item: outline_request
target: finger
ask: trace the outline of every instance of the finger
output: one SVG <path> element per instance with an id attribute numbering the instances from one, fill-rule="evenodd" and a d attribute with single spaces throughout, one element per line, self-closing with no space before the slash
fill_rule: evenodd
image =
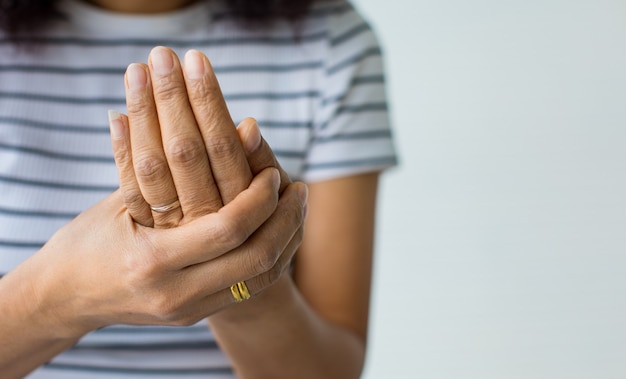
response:
<path id="1" fill-rule="evenodd" d="M 255 177 L 249 187 L 238 195 L 232 202 L 226 205 L 217 212 L 203 216 L 180 227 L 157 234 L 151 234 L 154 254 L 165 261 L 172 269 L 181 268 L 209 261 L 243 244 L 275 211 L 278 201 L 279 174 L 275 168 L 268 168 Z"/>
<path id="2" fill-rule="evenodd" d="M 154 96 L 165 154 L 178 196 L 184 217 L 193 218 L 218 210 L 222 205 L 220 194 L 211 174 L 208 156 L 189 101 L 179 60 L 173 51 L 164 47 L 154 47 L 149 56 L 149 64 Z"/>
<path id="3" fill-rule="evenodd" d="M 114 157 L 117 166 L 121 192 L 125 204 L 132 218 L 138 223 L 142 225 L 152 227 L 154 222 L 149 205 L 143 197 L 136 178 L 133 165 L 129 131 L 128 126 L 128 120 L 125 115 L 121 115 L 117 111 L 109 110 L 109 121 L 111 133 L 111 138 Z"/>
<path id="4" fill-rule="evenodd" d="M 210 316 L 225 308 L 248 300 L 258 295 L 279 279 L 289 266 L 292 255 L 300 244 L 300 240 L 294 238 L 272 270 L 249 279 L 236 282 L 225 288 L 214 290 L 216 283 L 199 269 L 195 268 L 198 279 L 188 281 L 194 286 L 181 285 L 178 298 L 184 300 L 184 304 L 176 304 L 176 299 L 166 299 L 167 307 L 176 310 L 172 312 L 157 312 L 167 315 L 157 320 L 160 324 L 183 325 L 191 325 L 202 319 Z M 244 285 L 244 291 L 241 291 L 239 285 Z"/>
<path id="5" fill-rule="evenodd" d="M 188 317 L 202 319 L 226 307 L 246 300 L 259 294 L 274 283 L 289 269 L 291 261 L 301 242 L 303 234 L 301 227 L 285 248 L 277 261 L 271 269 L 251 278 L 244 278 L 234 270 L 231 278 L 232 283 L 224 288 L 220 287 L 230 282 L 222 276 L 214 276 L 208 275 L 203 265 L 193 266 L 185 270 L 185 284 L 181 283 L 179 295 L 193 305 L 193 309 L 185 310 L 179 314 L 183 317 Z M 240 294 L 238 298 L 233 292 L 233 287 L 242 282 L 247 293 L 242 293 L 235 287 L 235 292 Z M 214 288 L 222 288 L 217 290 Z"/>
<path id="6" fill-rule="evenodd" d="M 132 152 L 132 160 L 137 181 L 142 194 L 147 203 L 153 206 L 162 206 L 171 203 L 177 199 L 177 193 L 162 146 L 160 129 L 148 69 L 144 64 L 134 63 L 129 65 L 125 75 L 126 89 L 126 95 Z M 178 225 L 183 216 L 180 208 L 176 208 L 166 212 L 152 212 L 155 228 L 166 228 Z"/>
<path id="7" fill-rule="evenodd" d="M 160 291 L 150 297 L 158 304 L 152 314 L 160 314 L 159 323 L 178 325 L 190 325 L 226 307 L 246 300 L 259 294 L 274 283 L 289 269 L 291 261 L 301 242 L 303 235 L 303 229 L 301 226 L 281 254 L 278 260 L 271 269 L 251 278 L 245 278 L 235 271 L 230 285 L 223 287 L 229 281 L 223 280 L 223 276 L 216 276 L 208 275 L 205 269 L 205 265 L 194 265 L 183 270 L 176 284 L 177 294 L 175 300 L 168 296 L 162 297 L 168 291 Z M 237 284 L 242 282 L 245 289 L 242 294 Z M 210 265 L 215 263 L 205 263 Z"/>
<path id="8" fill-rule="evenodd" d="M 291 262 L 301 243 L 304 233 L 304 228 L 301 226 L 294 235 L 282 253 L 277 261 L 271 269 L 257 276 L 246 281 L 247 285 L 252 296 L 259 294 L 264 290 L 272 285 L 287 271 L 291 269 Z"/>
<path id="9" fill-rule="evenodd" d="M 302 183 L 295 183 L 288 187 L 278 203 L 276 210 L 268 220 L 249 238 L 239 247 L 208 262 L 189 267 L 188 270 L 194 273 L 185 278 L 190 284 L 196 281 L 203 282 L 210 280 L 213 288 L 227 287 L 240 281 L 253 279 L 255 290 L 259 291 L 275 282 L 286 267 L 298 246 L 291 245 L 293 243 L 299 245 L 302 237 L 302 227 L 305 216 L 304 206 L 307 194 L 306 186 Z"/>
<path id="10" fill-rule="evenodd" d="M 227 307 L 236 303 L 231 291 L 230 287 L 218 290 L 206 296 L 207 288 L 200 285 L 207 285 L 203 282 L 196 283 L 192 288 L 186 287 L 181 287 L 179 295 L 175 299 L 170 298 L 166 299 L 162 302 L 165 306 L 158 305 L 148 312 L 154 316 L 153 322 L 160 325 L 179 326 L 190 326 Z"/>
<path id="11" fill-rule="evenodd" d="M 287 173 L 283 170 L 268 143 L 262 136 L 258 125 L 255 119 L 251 118 L 246 118 L 236 128 L 242 142 L 248 163 L 253 174 L 255 174 L 268 167 L 274 167 L 278 169 L 280 173 L 281 179 L 280 194 L 292 182 Z"/>
<path id="12" fill-rule="evenodd" d="M 184 74 L 189 100 L 204 140 L 212 172 L 220 192 L 223 204 L 226 204 L 235 198 L 237 194 L 247 188 L 252 178 L 252 174 L 249 167 L 237 132 L 223 97 L 218 81 L 207 57 L 196 50 L 189 50 L 185 56 L 184 61 Z"/>
<path id="13" fill-rule="evenodd" d="M 169 283 L 165 289 L 156 288 L 146 295 L 145 301 L 140 302 L 141 313 L 148 316 L 148 322 L 161 325 L 180 326 L 192 325 L 201 320 L 234 303 L 234 299 L 230 287 L 226 288 L 214 287 L 210 280 L 205 279 L 201 282 L 183 283 L 179 280 Z M 137 322 L 145 323 L 145 319 Z M 178 277 L 184 277 L 184 272 Z M 176 291 L 171 291 L 173 286 Z M 172 296 L 173 292 L 177 295 Z"/>

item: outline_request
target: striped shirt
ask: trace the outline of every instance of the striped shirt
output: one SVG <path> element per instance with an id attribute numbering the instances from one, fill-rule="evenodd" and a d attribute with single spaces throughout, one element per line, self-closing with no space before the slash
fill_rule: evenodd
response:
<path id="1" fill-rule="evenodd" d="M 123 73 L 130 62 L 145 61 L 151 48 L 157 45 L 168 45 L 180 55 L 192 48 L 202 51 L 211 59 L 233 119 L 237 122 L 248 116 L 256 117 L 264 135 L 285 169 L 293 179 L 312 182 L 383 169 L 395 164 L 396 159 L 392 143 L 385 97 L 381 50 L 371 29 L 349 3 L 338 0 L 316 5 L 298 25 L 279 20 L 260 30 L 241 27 L 225 9 L 213 2 L 200 2 L 173 13 L 147 16 L 125 15 L 108 12 L 75 0 L 64 0 L 61 8 L 69 17 L 50 26 L 43 34 L 24 36 L 17 47 L 0 35 L 0 275 L 5 274 L 38 250 L 56 230 L 118 187 L 117 173 L 111 150 L 106 110 L 113 108 L 125 113 Z M 119 325 L 98 330 L 84 337 L 77 345 L 34 372 L 29 378 L 234 378 L 228 360 L 219 349 L 205 322 L 189 327 L 139 327 Z"/>

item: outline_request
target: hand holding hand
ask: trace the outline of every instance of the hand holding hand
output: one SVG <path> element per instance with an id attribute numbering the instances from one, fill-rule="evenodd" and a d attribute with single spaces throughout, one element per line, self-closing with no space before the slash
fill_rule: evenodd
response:
<path id="1" fill-rule="evenodd" d="M 65 335 L 80 335 L 90 330 L 115 323 L 181 325 L 191 324 L 233 302 L 228 287 L 233 283 L 248 278 L 257 278 L 263 271 L 271 270 L 273 256 L 262 255 L 254 241 L 264 238 L 266 223 L 272 224 L 272 216 L 278 201 L 278 175 L 275 169 L 267 169 L 255 177 L 249 187 L 219 211 L 172 229 L 154 229 L 135 224 L 126 211 L 119 190 L 82 214 L 55 234 L 36 256 L 25 266 L 40 272 L 36 280 L 34 299 L 38 299 L 44 316 L 56 318 L 59 324 L 58 333 Z M 290 204 L 297 210 L 298 204 Z"/>
<path id="2" fill-rule="evenodd" d="M 288 178 L 278 165 L 254 122 L 248 120 L 237 130 L 233 126 L 206 57 L 194 52 L 189 52 L 185 67 L 203 64 L 205 75 L 184 77 L 174 53 L 158 47 L 151 57 L 151 68 L 139 64 L 131 65 L 128 75 L 129 116 L 114 116 L 111 122 L 114 150 L 121 177 L 121 189 L 82 214 L 55 234 L 45 246 L 20 269 L 39 273 L 32 287 L 40 309 L 59 326 L 54 332 L 64 336 L 79 336 L 93 329 L 116 323 L 135 324 L 185 325 L 193 323 L 235 302 L 230 291 L 231 284 L 245 281 L 253 295 L 273 284 L 286 269 L 301 240 L 307 187 L 300 183 L 289 184 Z M 159 70 L 157 52 L 171 54 L 173 66 L 167 75 Z M 149 204 L 162 205 L 178 198 L 181 205 L 168 212 L 151 211 Z"/>
<path id="3" fill-rule="evenodd" d="M 254 119 L 247 119 L 236 129 L 232 121 L 208 59 L 197 51 L 187 52 L 183 67 L 170 49 L 159 47 L 153 50 L 149 58 L 149 65 L 135 64 L 130 65 L 126 76 L 129 116 L 112 113 L 111 122 L 113 147 L 120 174 L 121 191 L 131 216 L 141 224 L 158 228 L 169 228 L 185 224 L 203 215 L 216 212 L 246 188 L 253 174 L 258 175 L 271 166 L 280 170 L 280 198 L 276 211 L 263 227 L 267 231 L 263 237 L 253 238 L 249 242 L 259 249 L 258 254 L 268 258 L 257 267 L 264 275 L 244 278 L 254 295 L 273 283 L 288 266 L 302 238 L 302 229 L 306 200 L 306 187 L 300 183 L 292 184 L 287 175 L 280 167 L 268 144 L 264 141 Z M 294 209 L 291 204 L 297 204 L 301 209 Z M 167 209 L 158 209 L 165 204 Z"/>

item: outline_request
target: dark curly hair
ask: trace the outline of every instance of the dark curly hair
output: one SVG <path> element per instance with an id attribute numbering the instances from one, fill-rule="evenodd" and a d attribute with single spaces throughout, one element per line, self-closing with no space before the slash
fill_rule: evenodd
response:
<path id="1" fill-rule="evenodd" d="M 64 17 L 56 8 L 58 0 L 0 0 L 0 30 L 5 31 L 8 35 L 13 37 L 19 32 L 38 30 L 45 27 L 49 21 Z M 278 18 L 296 20 L 303 15 L 315 0 L 197 0 L 201 1 L 222 1 L 230 10 L 232 16 L 240 19 L 244 22 L 255 24 L 261 24 L 266 21 Z"/>

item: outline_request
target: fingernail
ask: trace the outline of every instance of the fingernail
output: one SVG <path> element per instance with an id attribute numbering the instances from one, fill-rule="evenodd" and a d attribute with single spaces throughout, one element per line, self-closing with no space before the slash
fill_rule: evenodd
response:
<path id="1" fill-rule="evenodd" d="M 124 138 L 124 126 L 122 122 L 120 114 L 116 110 L 108 110 L 108 115 L 110 127 L 111 134 L 112 138 L 118 140 Z"/>
<path id="2" fill-rule="evenodd" d="M 186 54 L 184 58 L 184 64 L 185 74 L 187 78 L 192 79 L 198 79 L 202 78 L 205 74 L 205 65 L 201 55 L 198 51 L 194 50 L 189 50 Z"/>
<path id="3" fill-rule="evenodd" d="M 108 112 L 108 117 L 110 122 L 115 121 L 113 120 L 118 120 L 120 117 L 120 113 L 113 109 L 109 109 Z"/>
<path id="4" fill-rule="evenodd" d="M 174 60 L 170 51 L 163 47 L 156 47 L 151 51 L 149 59 L 152 71 L 158 75 L 165 75 L 169 74 L 172 70 L 174 66 Z"/>
<path id="5" fill-rule="evenodd" d="M 147 84 L 147 76 L 145 71 L 141 64 L 135 63 L 131 63 L 128 67 L 126 72 L 127 84 L 130 89 L 137 89 L 144 88 Z"/>
<path id="6" fill-rule="evenodd" d="M 247 153 L 251 153 L 255 151 L 259 147 L 261 143 L 261 135 L 260 130 L 258 124 L 255 119 L 250 119 L 251 124 L 249 133 L 245 142 L 245 148 Z"/>

